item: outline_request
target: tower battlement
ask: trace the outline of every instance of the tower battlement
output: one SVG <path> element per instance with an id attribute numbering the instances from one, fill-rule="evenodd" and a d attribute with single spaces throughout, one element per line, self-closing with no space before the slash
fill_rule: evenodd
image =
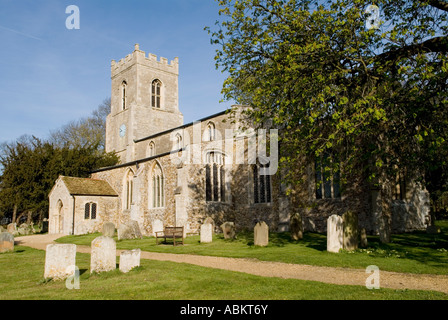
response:
<path id="1" fill-rule="evenodd" d="M 158 57 L 157 55 L 150 53 L 147 54 L 143 51 L 139 49 L 139 44 L 135 44 L 134 52 L 121 59 L 117 63 L 116 59 L 111 61 L 111 66 L 112 76 L 116 75 L 132 65 L 138 63 L 149 67 L 168 71 L 173 73 L 178 74 L 179 68 L 179 61 L 178 57 L 176 57 L 168 63 L 168 59 L 164 57 Z"/>

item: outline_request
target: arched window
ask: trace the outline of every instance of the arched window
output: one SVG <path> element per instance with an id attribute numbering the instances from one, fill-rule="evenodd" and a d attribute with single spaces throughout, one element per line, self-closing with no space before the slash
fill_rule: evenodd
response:
<path id="1" fill-rule="evenodd" d="M 151 141 L 148 146 L 148 150 L 147 155 L 148 157 L 152 157 L 156 155 L 155 144 L 153 141 Z"/>
<path id="2" fill-rule="evenodd" d="M 206 131 L 205 134 L 205 141 L 215 141 L 216 138 L 215 129 L 216 131 L 214 123 L 210 122 L 207 125 Z"/>
<path id="3" fill-rule="evenodd" d="M 159 164 L 157 163 L 153 168 L 151 172 L 150 179 L 151 179 L 150 183 L 151 189 L 150 195 L 151 193 L 151 207 L 154 208 L 160 208 L 164 207 L 164 178 L 163 173 Z"/>
<path id="4" fill-rule="evenodd" d="M 161 90 L 162 84 L 160 80 L 157 79 L 152 82 L 152 97 L 151 106 L 155 108 L 161 108 Z"/>
<path id="5" fill-rule="evenodd" d="M 125 177 L 124 186 L 124 192 L 123 196 L 124 198 L 124 207 L 127 211 L 128 210 L 130 209 L 133 202 L 133 185 L 134 173 L 132 170 L 128 170 L 128 171 Z"/>
<path id="6" fill-rule="evenodd" d="M 255 204 L 262 203 L 269 203 L 272 201 L 271 190 L 271 176 L 268 174 L 264 175 L 260 172 L 262 168 L 269 168 L 268 164 L 265 165 L 257 164 L 252 166 L 253 181 L 254 201 Z M 267 169 L 263 171 L 268 171 Z"/>
<path id="7" fill-rule="evenodd" d="M 127 106 L 126 105 L 126 99 L 127 91 L 126 93 L 127 85 L 126 81 L 123 81 L 122 84 L 121 88 L 122 98 L 122 109 L 125 110 Z"/>
<path id="8" fill-rule="evenodd" d="M 206 202 L 216 201 L 225 202 L 226 200 L 226 189 L 225 180 L 224 157 L 222 153 L 213 151 L 207 154 L 206 157 L 207 164 L 206 165 Z"/>
<path id="9" fill-rule="evenodd" d="M 176 145 L 174 146 L 176 146 L 175 150 L 179 150 L 183 148 L 183 146 L 182 139 L 183 141 L 181 134 L 177 133 L 179 134 L 176 134 L 175 141 Z"/>

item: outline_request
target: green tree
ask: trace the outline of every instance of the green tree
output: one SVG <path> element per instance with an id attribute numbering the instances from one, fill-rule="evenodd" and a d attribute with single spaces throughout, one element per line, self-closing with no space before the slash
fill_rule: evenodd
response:
<path id="1" fill-rule="evenodd" d="M 66 146 L 73 147 L 90 147 L 95 146 L 101 151 L 105 149 L 106 121 L 106 117 L 110 112 L 111 102 L 110 98 L 107 98 L 95 109 L 89 117 L 84 117 L 78 120 L 71 121 L 60 128 L 50 132 L 50 141 L 54 144 L 60 147 Z"/>
<path id="2" fill-rule="evenodd" d="M 0 177 L 0 210 L 15 221 L 19 220 L 21 216 L 28 215 L 28 221 L 35 220 L 41 221 L 48 210 L 48 195 L 59 175 L 82 177 L 88 177 L 91 171 L 98 168 L 114 165 L 118 163 L 117 155 L 98 152 L 97 146 L 75 147 L 68 146 L 58 147 L 49 142 L 43 141 L 35 137 L 25 137 L 16 142 L 4 145 L 2 154 L 0 158 L 0 162 L 3 167 L 3 171 Z"/>
<path id="3" fill-rule="evenodd" d="M 405 170 L 408 176 L 419 179 L 430 165 L 433 172 L 447 162 L 439 156 L 446 153 L 448 134 L 447 54 L 448 49 L 447 30 L 448 2 L 439 0 L 403 1 L 380 0 L 375 2 L 379 10 L 379 18 L 372 22 L 372 14 L 367 12 L 371 1 L 361 0 L 313 1 L 309 0 L 219 0 L 221 21 L 217 21 L 216 30 L 209 29 L 213 43 L 219 46 L 216 52 L 216 65 L 229 75 L 223 86 L 223 98 L 252 107 L 247 110 L 249 118 L 258 125 L 270 120 L 279 128 L 281 151 L 280 165 L 287 169 L 284 177 L 293 183 L 300 183 L 305 168 L 303 164 L 330 152 L 338 154 L 338 164 L 346 178 L 349 173 L 367 177 L 381 188 L 383 223 L 381 239 L 384 243 L 390 241 L 392 182 L 398 173 Z"/>

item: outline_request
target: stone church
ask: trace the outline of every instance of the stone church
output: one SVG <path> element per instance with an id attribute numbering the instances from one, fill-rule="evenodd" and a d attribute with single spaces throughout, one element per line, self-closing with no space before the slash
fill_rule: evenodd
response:
<path id="1" fill-rule="evenodd" d="M 305 208 L 294 208 L 286 194 L 286 187 L 282 183 L 279 172 L 267 170 L 267 164 L 252 151 L 260 149 L 258 132 L 243 131 L 238 116 L 231 121 L 226 110 L 184 125 L 179 105 L 178 87 L 179 65 L 178 57 L 171 61 L 141 51 L 137 43 L 134 51 L 123 59 L 111 62 L 111 110 L 106 123 L 106 152 L 117 152 L 122 162 L 114 167 L 100 168 L 92 173 L 89 179 L 60 176 L 49 195 L 49 233 L 73 234 L 77 235 L 101 231 L 104 223 L 113 222 L 116 226 L 130 220 L 137 220 L 143 235 L 150 236 L 168 226 L 184 226 L 185 233 L 195 233 L 207 217 L 211 217 L 217 226 L 227 221 L 234 222 L 237 230 L 252 229 L 258 220 L 264 220 L 272 231 L 288 231 L 291 214 L 297 212 L 302 215 L 305 231 L 325 232 L 327 218 L 333 214 L 342 214 L 349 209 L 358 213 L 360 227 L 366 228 L 369 233 L 377 233 L 381 207 L 377 205 L 379 192 L 362 183 L 350 188 L 341 189 L 337 181 L 332 179 L 318 183 L 322 178 L 314 165 L 310 165 L 308 185 L 301 193 L 308 204 Z M 393 210 L 393 230 L 398 233 L 425 228 L 425 218 L 429 211 L 429 197 L 427 192 L 410 181 L 397 184 Z M 273 169 L 271 156 L 269 167 Z M 237 110 L 245 107 L 233 106 Z"/>

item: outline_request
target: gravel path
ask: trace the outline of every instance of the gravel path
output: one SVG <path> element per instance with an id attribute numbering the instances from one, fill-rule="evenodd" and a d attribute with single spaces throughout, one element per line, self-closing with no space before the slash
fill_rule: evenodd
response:
<path id="1" fill-rule="evenodd" d="M 326 283 L 342 285 L 355 285 L 366 286 L 366 280 L 371 274 L 362 269 L 353 269 L 325 267 L 260 261 L 252 259 L 242 259 L 193 255 L 146 252 L 142 251 L 141 256 L 142 259 L 158 260 L 192 264 L 200 266 L 242 272 L 260 276 L 271 277 L 277 277 L 287 279 L 296 279 L 317 281 Z M 424 290 L 428 290 L 439 291 L 448 294 L 448 276 L 442 275 L 421 275 L 405 273 L 399 273 L 384 271 L 380 271 L 380 288 Z M 35 235 L 33 236 L 17 237 L 15 240 L 16 245 L 27 246 L 37 249 L 45 250 L 47 245 L 63 235 Z M 90 246 L 77 246 L 77 251 L 83 253 L 90 253 Z M 122 250 L 117 250 L 118 256 Z"/>

